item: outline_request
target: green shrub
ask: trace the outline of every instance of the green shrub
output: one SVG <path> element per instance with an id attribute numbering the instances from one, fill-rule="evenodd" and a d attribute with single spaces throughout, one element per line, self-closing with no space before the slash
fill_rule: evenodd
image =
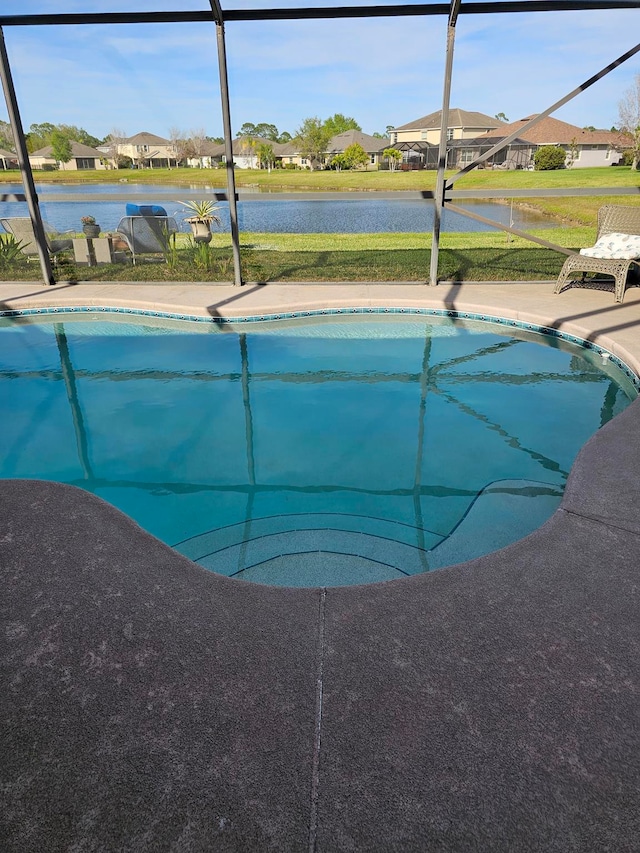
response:
<path id="1" fill-rule="evenodd" d="M 351 168 L 352 164 L 348 157 L 347 158 L 346 153 L 338 153 L 333 156 L 326 168 L 339 171 L 344 170 L 348 170 Z"/>
<path id="2" fill-rule="evenodd" d="M 16 240 L 12 234 L 0 234 L 0 269 L 4 269 L 12 266 L 16 263 L 20 261 L 26 260 L 25 256 L 22 251 L 23 248 L 26 244 Z"/>
<path id="3" fill-rule="evenodd" d="M 632 166 L 634 158 L 634 153 L 632 149 L 625 149 L 622 153 L 622 157 L 619 165 L 630 167 Z"/>
<path id="4" fill-rule="evenodd" d="M 534 155 L 535 170 L 555 170 L 565 168 L 566 153 L 564 149 L 559 146 L 553 145 L 544 145 L 537 150 Z"/>

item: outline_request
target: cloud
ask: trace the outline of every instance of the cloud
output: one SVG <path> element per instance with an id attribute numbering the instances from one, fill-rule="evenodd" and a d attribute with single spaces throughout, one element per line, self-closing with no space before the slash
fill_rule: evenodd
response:
<path id="1" fill-rule="evenodd" d="M 402 124 L 441 108 L 446 24 L 445 17 L 399 18 L 227 23 L 226 32 L 233 127 L 248 121 L 266 121 L 293 132 L 308 115 L 328 116 L 337 111 L 354 116 L 368 132 L 384 130 L 386 124 Z M 183 128 L 205 125 L 208 134 L 221 134 L 219 87 L 214 25 L 161 24 L 108 26 L 4 28 L 24 124 L 45 121 L 77 123 L 101 137 L 117 124 L 132 133 L 143 128 L 165 136 L 172 125 Z M 457 28 L 451 106 L 488 113 L 504 112 L 512 119 L 543 110 L 632 46 L 637 26 L 637 9 L 578 12 L 460 15 Z M 557 113 L 559 118 L 581 125 L 609 126 L 617 120 L 617 101 L 640 68 L 638 56 L 593 86 Z M 31 11 L 97 11 L 105 6 L 80 0 L 2 0 L 4 13 Z M 109 10 L 175 9 L 175 0 L 109 0 Z M 252 8 L 305 6 L 304 0 L 251 0 Z M 209 9 L 209 0 L 184 0 L 182 9 Z M 246 0 L 223 0 L 224 8 L 246 8 Z M 314 0 L 305 5 L 346 5 L 345 0 Z"/>
<path id="2" fill-rule="evenodd" d="M 634 13 L 618 10 L 577 15 L 566 12 L 541 14 L 499 15 L 488 20 L 477 17 L 461 18 L 458 27 L 453 84 L 454 98 L 474 98 L 480 110 L 488 112 L 504 111 L 512 120 L 545 109 L 569 93 L 632 46 L 628 34 L 633 31 Z M 570 122 L 608 127 L 614 122 L 617 114 L 617 90 L 625 87 L 639 65 L 635 58 L 617 69 L 557 112 L 557 117 Z"/>

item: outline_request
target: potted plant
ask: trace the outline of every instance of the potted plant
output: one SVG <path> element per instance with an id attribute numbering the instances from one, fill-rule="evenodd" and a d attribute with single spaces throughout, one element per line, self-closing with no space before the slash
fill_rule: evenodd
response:
<path id="1" fill-rule="evenodd" d="M 195 242 L 198 243 L 208 243 L 212 240 L 211 225 L 214 221 L 219 226 L 221 222 L 220 217 L 214 212 L 220 208 L 212 201 L 208 200 L 197 201 L 179 202 L 179 203 L 193 212 L 193 215 L 184 220 L 190 224 Z"/>
<path id="2" fill-rule="evenodd" d="M 84 234 L 90 238 L 95 238 L 99 237 L 100 231 L 100 225 L 97 224 L 95 217 L 89 215 L 81 217 L 81 220 Z"/>

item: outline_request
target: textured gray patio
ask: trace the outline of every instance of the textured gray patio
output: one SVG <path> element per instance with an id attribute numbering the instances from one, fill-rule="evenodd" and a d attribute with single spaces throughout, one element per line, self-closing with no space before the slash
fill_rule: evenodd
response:
<path id="1" fill-rule="evenodd" d="M 528 538 L 486 557 L 414 578 L 357 587 L 291 590 L 237 582 L 208 572 L 168 549 L 111 506 L 75 488 L 38 481 L 0 481 L 2 625 L 0 850 L 7 851 L 570 851 L 636 851 L 640 834 L 640 512 L 640 401 L 592 437 L 575 462 L 561 507 L 547 523 Z M 636 358 L 640 302 L 634 289 L 614 314 L 612 293 L 565 294 L 554 299 L 587 332 Z M 492 289 L 491 305 L 507 314 L 514 291 Z M 530 315 L 549 311 L 540 290 L 528 293 Z M 478 291 L 468 301 L 491 299 Z"/>

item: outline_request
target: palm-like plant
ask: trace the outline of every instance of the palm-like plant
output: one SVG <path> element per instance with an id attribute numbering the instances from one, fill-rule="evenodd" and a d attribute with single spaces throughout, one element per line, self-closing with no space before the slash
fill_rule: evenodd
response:
<path id="1" fill-rule="evenodd" d="M 194 213 L 190 219 L 210 222 L 214 222 L 219 226 L 221 222 L 220 217 L 214 212 L 220 209 L 212 200 L 191 200 L 187 202 L 180 201 L 179 203 Z"/>
<path id="2" fill-rule="evenodd" d="M 194 213 L 185 220 L 190 224 L 194 239 L 198 243 L 208 243 L 212 240 L 211 229 L 211 223 L 214 222 L 219 226 L 221 223 L 221 218 L 215 213 L 219 208 L 212 200 L 191 200 L 187 202 L 178 202 Z"/>

